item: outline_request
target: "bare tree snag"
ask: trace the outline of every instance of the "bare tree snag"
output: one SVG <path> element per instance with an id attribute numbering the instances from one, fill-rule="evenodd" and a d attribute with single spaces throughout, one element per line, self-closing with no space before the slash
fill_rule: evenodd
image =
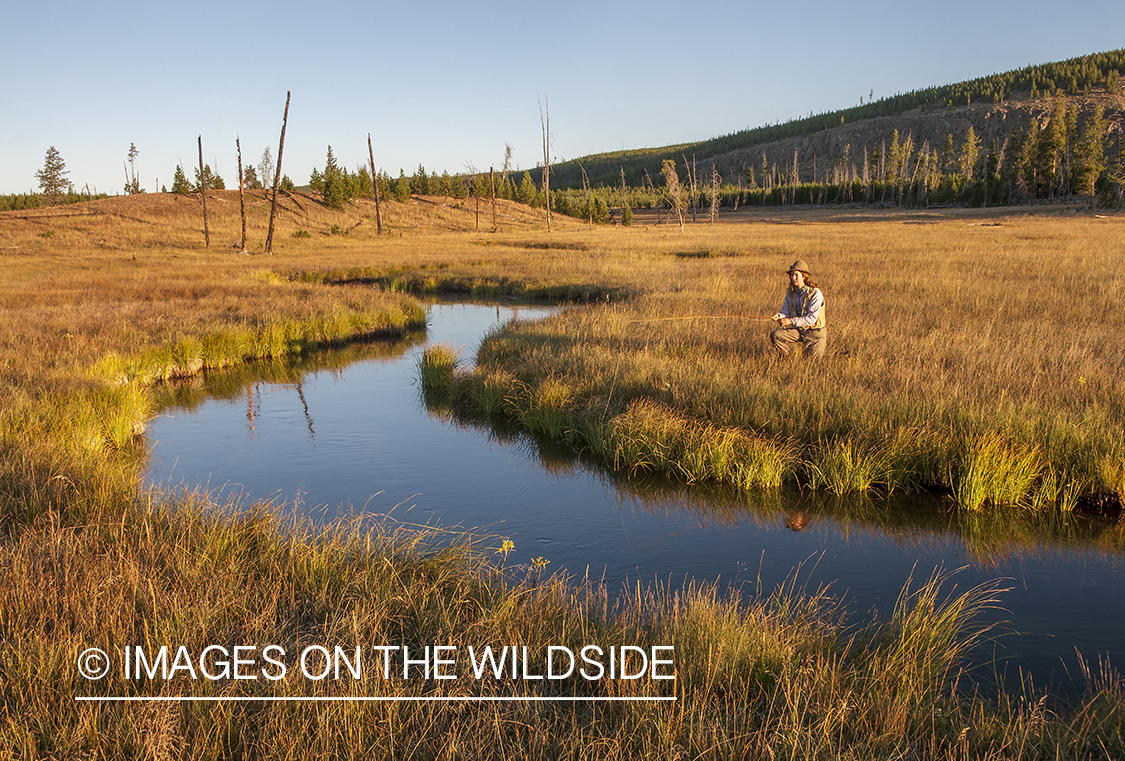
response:
<path id="1" fill-rule="evenodd" d="M 590 196 L 590 187 L 587 174 L 582 164 L 578 162 L 579 167 L 582 175 L 583 183 L 583 196 L 589 224 L 593 227 L 593 207 Z"/>
<path id="2" fill-rule="evenodd" d="M 720 199 L 720 183 L 721 179 L 714 162 L 712 165 L 712 175 L 709 192 L 710 209 L 709 207 L 710 224 L 714 224 L 717 216 Z"/>
<path id="3" fill-rule="evenodd" d="M 496 202 L 496 194 L 494 168 L 490 166 L 490 181 L 491 197 L 493 233 L 498 232 Z"/>
<path id="4" fill-rule="evenodd" d="M 511 167 L 512 147 L 510 143 L 505 143 L 505 157 L 501 175 L 502 183 L 503 188 L 507 188 L 507 184 Z"/>
<path id="5" fill-rule="evenodd" d="M 544 104 L 540 107 L 541 117 L 541 124 L 543 136 L 544 165 L 543 172 L 543 185 L 545 197 L 547 224 L 547 231 L 551 232 L 551 200 L 549 186 L 550 159 L 549 154 L 549 104 L 544 96 Z"/>
<path id="6" fill-rule="evenodd" d="M 624 173 L 623 164 L 620 168 L 622 187 L 622 202 L 621 206 L 622 210 L 622 219 L 624 223 L 624 215 L 625 209 L 628 204 L 625 171 Z"/>
<path id="7" fill-rule="evenodd" d="M 274 178 L 270 217 L 268 231 L 264 252 L 272 256 L 272 242 L 276 215 L 278 187 L 282 173 L 282 157 L 290 98 L 290 91 L 287 91 L 287 96 L 283 119 L 283 125 L 281 131 L 277 161 L 274 173 Z"/>
<path id="8" fill-rule="evenodd" d="M 376 171 L 370 134 L 368 134 L 369 155 L 371 170 L 371 175 L 376 206 L 377 235 L 382 235 L 383 232 L 381 219 L 380 200 L 380 196 Z"/>
<path id="9" fill-rule="evenodd" d="M 203 159 L 201 136 L 198 136 L 199 158 L 200 184 L 200 192 L 202 199 L 203 216 L 205 235 L 205 246 L 209 248 L 209 229 L 206 198 L 206 181 L 207 179 Z"/>
<path id="10" fill-rule="evenodd" d="M 244 255 L 248 253 L 246 247 L 246 216 L 244 196 L 244 180 L 241 156 L 240 142 L 238 137 L 236 137 L 237 161 L 238 167 L 240 199 L 241 227 L 241 235 L 240 254 Z"/>
<path id="11" fill-rule="evenodd" d="M 682 186 L 673 160 L 665 159 L 663 163 L 662 173 L 666 183 L 666 194 L 670 205 L 676 213 L 681 233 L 684 231 L 684 208 L 686 204 L 682 196 Z M 690 176 L 690 164 L 688 170 Z"/>

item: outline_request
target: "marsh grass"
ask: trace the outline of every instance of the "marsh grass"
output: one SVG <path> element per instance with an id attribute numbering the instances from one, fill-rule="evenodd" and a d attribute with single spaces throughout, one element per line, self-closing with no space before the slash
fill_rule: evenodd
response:
<path id="1" fill-rule="evenodd" d="M 1033 486 L 1038 480 L 1043 469 L 1042 461 L 1037 447 L 1021 451 L 1004 439 L 993 436 L 966 438 L 962 443 L 956 475 L 951 479 L 954 484 L 954 495 L 960 505 L 969 509 L 978 509 L 986 503 L 999 506 L 1017 506 L 1028 503 L 1028 498 Z M 1047 490 L 1040 490 L 1043 496 L 1042 502 L 1059 500 L 1059 487 L 1053 483 L 1047 485 Z"/>
<path id="2" fill-rule="evenodd" d="M 1108 753 L 1121 752 L 1121 682 L 1110 672 L 1089 677 L 1092 690 L 1076 708 L 1042 702 L 1032 719 L 1018 700 L 993 704 L 957 692 L 957 670 L 966 649 L 984 635 L 974 618 L 995 601 L 995 586 L 953 595 L 942 577 L 905 590 L 889 619 L 849 624 L 847 606 L 826 589 L 806 590 L 796 573 L 785 585 L 750 600 L 709 583 L 677 590 L 639 585 L 611 602 L 605 589 L 587 580 L 540 577 L 534 569 L 499 565 L 499 540 L 357 516 L 316 528 L 280 505 L 215 504 L 203 494 L 149 492 L 117 514 L 75 529 L 49 519 L 2 547 L 4 703 L 25 708 L 7 715 L 0 732 L 17 756 L 73 756 L 91 752 L 111 758 L 190 751 L 195 757 L 443 754 L 455 747 L 475 758 L 550 758 L 598 749 L 609 759 L 676 753 L 702 758 L 760 757 L 802 758 L 846 754 L 889 759 L 923 749 L 927 758 L 966 758 L 1021 741 L 1028 752 L 1054 754 L 1103 742 Z M 540 672 L 547 642 L 576 648 L 589 643 L 675 646 L 676 681 L 668 686 L 678 702 L 638 707 L 426 704 L 238 705 L 91 706 L 73 702 L 72 694 L 231 695 L 229 684 L 187 680 L 124 683 L 116 672 L 100 684 L 74 678 L 74 659 L 83 648 L 176 643 L 196 651 L 211 643 L 282 643 L 290 653 L 312 643 L 421 644 L 437 642 L 458 645 L 529 643 Z M 241 695 L 543 695 L 642 696 L 652 688 L 637 682 L 477 682 L 463 671 L 455 682 L 245 682 L 235 691 Z"/>
<path id="3" fill-rule="evenodd" d="M 447 344 L 437 344 L 425 349 L 419 361 L 419 368 L 423 390 L 427 393 L 436 395 L 447 396 L 453 390 L 455 374 L 459 363 L 459 353 Z"/>
<path id="4" fill-rule="evenodd" d="M 641 239 L 627 230 L 597 236 L 612 261 L 634 261 L 638 268 L 624 284 L 631 297 L 618 303 L 568 311 L 535 325 L 512 325 L 481 345 L 476 373 L 506 372 L 516 377 L 532 399 L 540 382 L 567 385 L 574 410 L 596 409 L 604 426 L 641 398 L 666 407 L 669 427 L 680 418 L 796 448 L 799 460 L 786 477 L 839 492 L 938 489 L 969 510 L 984 506 L 1070 510 L 1081 500 L 1121 492 L 1125 479 L 1121 432 L 1125 427 L 1125 387 L 1116 370 L 1125 357 L 1114 336 L 1123 318 L 1091 308 L 1101 298 L 1114 299 L 1120 284 L 1113 241 L 1124 221 L 994 213 L 1001 226 L 983 228 L 971 218 L 945 213 L 920 226 L 876 215 L 822 219 L 811 213 L 789 225 L 733 225 Z M 784 287 L 782 271 L 794 257 L 814 262 L 831 311 L 829 358 L 820 363 L 778 361 L 768 353 L 767 326 L 752 316 L 775 311 Z M 638 442 L 637 467 L 662 467 L 664 444 Z M 703 469 L 702 455 L 673 469 L 690 481 Z M 998 279 L 983 268 L 984 261 L 1003 261 L 1010 275 Z M 684 252 L 723 252 L 724 256 L 678 256 Z"/>
<path id="5" fill-rule="evenodd" d="M 548 241 L 533 231 L 541 217 L 508 234 L 424 236 L 421 225 L 468 230 L 472 210 L 426 198 L 391 207 L 387 237 L 376 239 L 363 204 L 334 215 L 303 195 L 286 197 L 277 256 L 268 261 L 202 247 L 196 200 L 155 194 L 76 205 L 65 214 L 0 216 L 6 286 L 0 296 L 0 695 L 0 746 L 17 758 L 253 757 L 704 758 L 1122 756 L 1123 685 L 1109 667 L 1084 672 L 1089 693 L 1075 704 L 1045 700 L 1035 689 L 991 699 L 958 691 L 952 669 L 979 631 L 972 620 L 990 596 L 908 592 L 890 620 L 849 626 L 839 599 L 791 585 L 763 598 L 702 585 L 677 590 L 656 586 L 613 597 L 595 583 L 495 564 L 498 541 L 358 517 L 316 528 L 275 505 L 218 504 L 205 494 L 137 490 L 138 457 L 127 441 L 180 377 L 258 357 L 288 357 L 316 345 L 409 325 L 419 313 L 391 289 L 291 273 L 399 270 L 403 289 L 442 289 L 447 281 L 554 294 L 617 293 L 632 299 L 506 329 L 485 341 L 472 374 L 453 371 L 452 403 L 475 403 L 608 455 L 627 446 L 691 479 L 738 478 L 740 460 L 797 468 L 818 441 L 902 440 L 895 465 L 921 481 L 948 473 L 956 443 L 998 427 L 1017 454 L 1041 445 L 1040 490 L 1121 486 L 1125 475 L 1119 452 L 1118 317 L 1075 315 L 1066 294 L 1086 293 L 1081 305 L 1112 302 L 1116 274 L 1091 221 L 1032 220 L 985 231 L 956 218 L 905 234 L 894 218 L 776 225 L 765 219 L 678 234 L 640 228 L 577 232 L 562 221 Z M 86 683 L 75 674 L 76 655 L 88 647 L 271 643 L 294 648 L 307 643 L 471 644 L 550 643 L 676 644 L 676 704 L 580 706 L 413 704 L 89 706 L 72 697 L 120 688 L 164 694 L 264 693 L 268 683 Z M 757 314 L 777 301 L 778 250 L 817 262 L 833 313 L 834 358 L 821 367 L 769 362 L 752 322 L 637 322 L 684 314 Z M 363 685 L 365 694 L 471 693 L 484 687 L 460 681 L 443 688 L 423 682 Z M 237 203 L 215 194 L 214 239 L 237 241 Z M 599 695 L 639 695 L 644 684 L 618 682 L 562 686 Z M 1027 319 L 1019 335 L 990 333 L 1001 304 Z M 280 694 L 340 695 L 358 686 L 278 684 Z M 981 269 L 1003 257 L 1013 277 L 1001 287 Z M 268 210 L 256 197 L 250 227 L 261 234 Z M 1077 340 L 1057 328 L 1076 318 L 1087 332 Z M 677 251 L 718 251 L 737 255 L 681 259 Z M 870 313 L 880 317 L 878 335 L 858 330 Z M 763 465 L 742 482 L 774 483 Z M 502 683 L 497 691 L 536 690 L 526 683 Z M 1020 388 L 1027 401 L 1009 402 L 1007 389 Z M 352 230 L 348 236 L 330 236 L 332 223 Z M 1008 351 L 988 351 L 1002 336 Z M 918 320 L 917 299 L 930 306 Z"/>
<path id="6" fill-rule="evenodd" d="M 890 473 L 890 452 L 883 446 L 866 444 L 850 439 L 835 439 L 819 444 L 813 451 L 807 465 L 809 485 L 813 488 L 825 488 L 836 495 L 854 492 L 866 492 L 878 486 L 887 487 L 895 481 Z"/>

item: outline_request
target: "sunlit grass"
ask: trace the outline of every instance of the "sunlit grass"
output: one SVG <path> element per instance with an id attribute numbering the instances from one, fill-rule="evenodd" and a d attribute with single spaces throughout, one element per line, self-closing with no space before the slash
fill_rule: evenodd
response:
<path id="1" fill-rule="evenodd" d="M 971 217 L 922 215 L 931 225 L 902 225 L 901 216 L 823 222 L 812 214 L 798 226 L 724 226 L 640 239 L 624 230 L 598 236 L 609 261 L 637 261 L 624 302 L 567 311 L 540 323 L 511 325 L 481 345 L 478 373 L 506 372 L 516 377 L 531 399 L 539 382 L 567 385 L 572 407 L 607 423 L 642 398 L 668 408 L 669 424 L 682 418 L 795 447 L 800 460 L 787 477 L 836 492 L 939 488 L 971 510 L 986 505 L 1068 510 L 1080 499 L 1120 491 L 1124 478 L 1121 431 L 1125 428 L 1125 387 L 1116 369 L 1125 358 L 1114 336 L 1123 319 L 1094 308 L 1100 298 L 1113 299 L 1120 285 L 1114 245 L 1122 220 L 1064 219 L 995 212 L 987 228 Z M 784 287 L 782 272 L 795 257 L 811 261 L 830 307 L 830 350 L 825 362 L 779 361 L 770 356 L 765 336 L 770 326 L 755 317 L 775 311 Z M 699 478 L 701 459 L 666 469 L 690 481 Z M 637 456 L 637 467 L 662 468 L 660 446 Z M 730 251 L 724 258 L 682 258 L 684 248 Z M 1080 324 L 1080 340 L 1068 329 Z"/>
<path id="2" fill-rule="evenodd" d="M 1122 682 L 1111 668 L 1090 668 L 1083 677 L 1090 692 L 1076 705 L 1001 692 L 992 700 L 954 689 L 966 648 L 980 635 L 974 616 L 994 600 L 992 588 L 948 595 L 945 581 L 908 589 L 888 621 L 848 623 L 846 601 L 796 584 L 743 597 L 715 586 L 645 587 L 614 597 L 598 584 L 548 575 L 550 557 L 524 568 L 496 563 L 501 540 L 362 519 L 315 527 L 276 505 L 217 504 L 207 495 L 138 490 L 136 435 L 161 403 L 197 392 L 175 390 L 164 381 L 417 325 L 423 314 L 403 291 L 550 296 L 609 303 L 574 309 L 542 323 L 512 325 L 485 340 L 473 372 L 460 371 L 450 349 L 424 359 L 447 398 L 596 454 L 623 472 L 653 472 L 749 494 L 818 471 L 833 491 L 959 486 L 966 505 L 1068 506 L 1098 488 L 1122 488 L 1119 317 L 1082 312 L 1116 300 L 1118 262 L 1100 221 L 1004 217 L 999 229 L 953 213 L 931 226 L 903 228 L 898 217 L 829 220 L 817 214 L 677 233 L 661 228 L 587 231 L 562 220 L 548 237 L 534 213 L 509 207 L 500 234 L 423 234 L 419 226 L 471 231 L 473 209 L 439 198 L 390 205 L 389 236 L 376 238 L 365 204 L 336 215 L 305 196 L 287 198 L 274 258 L 236 256 L 237 201 L 216 196 L 212 250 L 203 249 L 196 199 L 169 197 L 109 199 L 76 216 L 4 220 L 0 304 L 0 621 L 0 744 L 15 757 L 412 757 L 957 758 L 1008 755 L 1063 757 L 1125 754 Z M 87 646 L 274 642 L 437 643 L 553 644 L 676 644 L 676 704 L 582 707 L 417 705 L 256 706 L 193 704 L 93 707 L 72 700 L 91 685 L 75 677 L 75 658 Z M 782 270 L 795 258 L 811 259 L 831 305 L 831 357 L 821 365 L 774 362 L 764 352 L 764 325 L 752 317 L 776 309 Z M 566 685 L 600 695 L 636 696 L 647 685 Z M 166 694 L 213 694 L 223 688 L 188 681 L 155 687 Z M 266 209 L 260 196 L 252 200 L 251 229 L 260 245 Z M 379 684 L 373 691 L 416 696 L 423 686 Z M 963 520 L 1003 520 L 984 508 Z M 504 683 L 495 689 L 535 691 L 535 685 Z M 722 252 L 722 257 L 683 257 L 684 251 Z M 340 694 L 326 682 L 315 694 Z"/>

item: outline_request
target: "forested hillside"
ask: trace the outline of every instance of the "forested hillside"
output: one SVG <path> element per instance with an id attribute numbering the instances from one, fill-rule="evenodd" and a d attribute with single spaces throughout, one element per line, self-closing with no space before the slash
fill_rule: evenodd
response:
<path id="1" fill-rule="evenodd" d="M 588 156 L 554 165 L 552 172 L 558 187 L 581 187 L 583 168 L 593 185 L 619 184 L 623 168 L 629 185 L 640 185 L 645 171 L 654 177 L 660 173 L 663 160 L 683 161 L 685 157 L 703 161 L 757 147 L 770 151 L 770 146 L 834 132 L 839 128 L 871 120 L 895 129 L 895 118 L 911 115 L 903 136 L 922 121 L 942 122 L 952 120 L 950 127 L 961 131 L 953 137 L 963 137 L 968 124 L 974 124 L 978 135 L 983 134 L 981 121 L 988 118 L 992 106 L 1002 106 L 1001 112 L 1024 104 L 1041 116 L 1054 94 L 1072 98 L 1097 92 L 1120 94 L 1119 75 L 1125 68 L 1125 48 L 1059 62 L 1043 64 L 939 87 L 929 87 L 836 111 L 822 112 L 780 123 L 744 130 L 697 142 L 651 149 L 618 151 Z M 836 156 L 826 153 L 824 159 L 842 157 L 843 143 L 836 148 Z M 853 155 L 863 148 L 852 144 Z M 1122 104 L 1118 100 L 1115 111 L 1120 114 Z M 920 146 L 923 141 L 915 133 L 915 142 Z M 935 135 L 941 128 L 932 126 Z"/>

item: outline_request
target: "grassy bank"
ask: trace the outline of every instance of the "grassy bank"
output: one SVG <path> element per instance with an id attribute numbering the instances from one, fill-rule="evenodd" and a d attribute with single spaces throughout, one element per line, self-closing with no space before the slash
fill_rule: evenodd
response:
<path id="1" fill-rule="evenodd" d="M 647 459 L 662 457 L 685 478 L 711 479 L 722 449 L 801 467 L 806 445 L 795 434 L 756 429 L 737 418 L 746 408 L 701 383 L 686 385 L 690 356 L 704 349 L 748 370 L 759 357 L 756 330 L 689 332 L 682 326 L 636 335 L 633 320 L 672 316 L 687 305 L 725 312 L 754 295 L 743 278 L 760 273 L 762 300 L 772 302 L 792 231 L 767 222 L 684 238 L 656 231 L 560 231 L 549 237 L 531 226 L 493 236 L 411 234 L 380 241 L 362 225 L 348 235 L 289 239 L 271 260 L 202 248 L 187 209 L 130 222 L 118 208 L 103 229 L 86 216 L 53 220 L 51 236 L 41 237 L 42 220 L 1 220 L 3 425 L 0 431 L 0 746 L 12 757 L 561 757 L 840 757 L 1121 756 L 1124 688 L 1115 673 L 1091 669 L 1086 696 L 1072 703 L 1048 701 L 1037 690 L 985 699 L 957 688 L 963 654 L 975 638 L 974 613 L 995 603 L 995 588 L 942 599 L 933 583 L 908 588 L 893 616 L 882 622 L 848 621 L 837 599 L 796 583 L 745 604 L 704 586 L 681 591 L 639 588 L 613 602 L 597 585 L 546 577 L 541 568 L 505 568 L 501 541 L 358 521 L 315 530 L 276 506 L 215 504 L 204 495 L 140 491 L 134 435 L 165 396 L 152 393 L 166 379 L 406 327 L 420 318 L 413 302 L 334 273 L 440 272 L 457 282 L 508 283 L 516 294 L 566 284 L 630 300 L 497 334 L 482 353 L 482 373 L 464 382 L 465 392 L 563 440 L 577 430 L 563 417 L 603 402 L 612 415 L 588 416 L 591 426 L 606 426 L 625 413 L 631 426 L 718 448 L 709 460 L 647 444 Z M 83 680 L 74 667 L 85 648 L 160 648 L 279 644 L 292 654 L 309 645 L 528 645 L 537 670 L 548 645 L 587 645 L 675 646 L 676 681 L 606 681 L 413 681 L 191 680 Z M 585 704 L 333 703 L 77 703 L 74 696 L 120 694 L 217 696 L 555 694 L 638 697 L 666 692 L 676 703 Z M 785 233 L 748 259 L 745 238 Z M 805 366 L 758 363 L 812 384 Z M 603 364 L 613 372 L 605 395 L 588 393 Z M 217 233 L 231 237 L 237 213 L 214 215 Z M 631 389 L 627 405 L 616 411 L 619 388 Z M 526 411 L 516 387 L 536 395 Z M 308 204 L 307 218 L 334 219 Z M 829 302 L 847 316 L 846 298 Z M 531 347 L 544 372 L 533 374 Z"/>
<path id="2" fill-rule="evenodd" d="M 687 481 L 712 480 L 743 486 L 772 485 L 785 478 L 838 493 L 880 489 L 943 489 L 969 510 L 992 506 L 1072 510 L 1079 501 L 1121 494 L 1125 482 L 1125 387 L 1117 371 L 1123 359 L 1117 337 L 1124 321 L 1110 306 L 1118 296 L 1122 219 L 1010 216 L 820 220 L 794 217 L 789 225 L 718 226 L 680 236 L 624 232 L 601 235 L 604 255 L 639 258 L 626 302 L 571 310 L 542 323 L 511 325 L 484 342 L 473 374 L 455 378 L 457 402 L 521 419 L 530 428 L 561 436 L 628 471 L 667 471 Z M 798 257 L 807 260 L 826 293 L 831 349 L 825 362 L 779 361 L 769 353 L 766 336 L 773 323 L 752 318 L 775 311 L 781 300 L 786 266 Z"/>
<path id="3" fill-rule="evenodd" d="M 597 748 L 604 758 L 681 755 L 691 758 L 838 756 L 956 758 L 1008 753 L 1013 756 L 1122 750 L 1120 684 L 1094 675 L 1091 692 L 1077 709 L 1060 710 L 1039 701 L 1034 691 L 992 702 L 950 692 L 975 610 L 995 599 L 988 588 L 943 601 L 932 584 L 908 590 L 891 621 L 849 629 L 835 599 L 790 587 L 748 606 L 726 600 L 707 587 L 671 594 L 641 588 L 612 608 L 600 589 L 502 576 L 489 550 L 463 539 L 347 523 L 317 536 L 261 509 L 229 514 L 197 498 L 150 496 L 87 526 L 42 525 L 26 530 L 4 549 L 5 717 L 0 736 L 17 759 L 84 755 L 223 758 L 251 755 L 286 758 L 361 755 L 482 758 L 570 756 Z M 544 645 L 674 644 L 677 703 L 625 705 L 480 704 L 292 705 L 171 703 L 94 706 L 73 704 L 73 695 L 490 695 L 578 695 L 638 697 L 653 693 L 648 685 L 625 682 L 532 684 L 518 680 L 476 682 L 467 673 L 455 682 L 362 680 L 217 683 L 189 680 L 124 682 L 115 674 L 96 684 L 83 681 L 73 673 L 78 652 L 95 645 L 114 653 L 124 645 L 171 643 L 197 653 L 209 645 L 281 643 L 290 653 L 310 644 L 392 643 L 418 647 L 438 642 L 463 648 L 484 643 L 530 643 L 534 673 L 542 673 Z"/>

